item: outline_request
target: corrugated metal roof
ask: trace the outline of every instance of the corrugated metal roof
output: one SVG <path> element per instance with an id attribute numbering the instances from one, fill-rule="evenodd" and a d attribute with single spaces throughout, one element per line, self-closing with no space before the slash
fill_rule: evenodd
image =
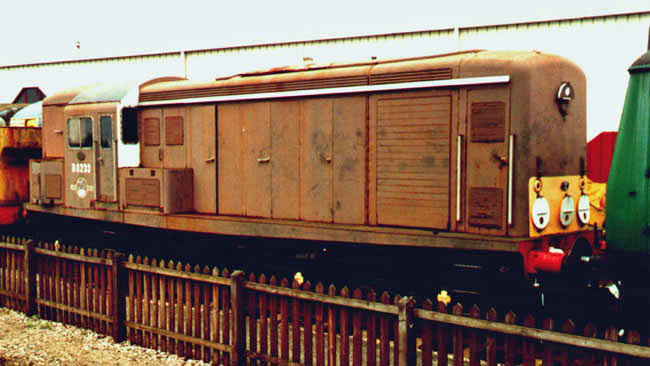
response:
<path id="1" fill-rule="evenodd" d="M 404 30 L 385 33 L 381 32 L 374 32 L 367 35 L 360 31 L 356 34 L 343 36 L 339 35 L 326 36 L 303 40 L 273 40 L 269 39 L 259 43 L 228 42 L 214 48 L 189 49 L 185 50 L 161 50 L 157 52 L 149 52 L 142 54 L 124 54 L 113 56 L 102 56 L 77 59 L 43 60 L 34 62 L 0 65 L 0 69 L 6 69 L 30 66 L 41 66 L 63 64 L 95 63 L 105 61 L 127 62 L 139 58 L 150 58 L 167 57 L 176 59 L 185 57 L 192 54 L 211 53 L 236 50 L 265 49 L 271 49 L 289 46 L 298 46 L 303 47 L 313 45 L 320 46 L 327 44 L 346 42 L 357 43 L 364 40 L 379 39 L 399 39 L 415 37 L 426 37 L 436 33 L 447 33 L 456 30 L 463 32 L 470 32 L 477 29 L 489 29 L 564 22 L 575 22 L 592 21 L 596 19 L 613 18 L 640 15 L 647 16 L 650 12 L 644 9 L 630 8 L 630 10 L 613 12 L 605 11 L 595 11 L 591 9 L 581 9 L 582 12 L 587 11 L 586 15 L 570 14 L 544 18 L 537 16 L 531 16 L 516 20 L 491 21 L 474 24 L 466 24 L 462 22 L 455 24 L 446 24 L 432 29 Z"/>
<path id="2" fill-rule="evenodd" d="M 0 105 L 0 117 L 6 120 L 8 120 L 17 112 L 24 107 L 28 105 L 26 104 L 6 104 L 4 105 Z"/>
<path id="3" fill-rule="evenodd" d="M 43 102 L 39 101 L 28 105 L 15 113 L 12 119 L 26 119 L 37 118 L 42 119 L 42 106 Z"/>

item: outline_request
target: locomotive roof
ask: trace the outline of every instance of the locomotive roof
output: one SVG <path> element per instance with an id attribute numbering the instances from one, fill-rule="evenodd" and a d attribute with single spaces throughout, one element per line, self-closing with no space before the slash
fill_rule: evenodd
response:
<path id="1" fill-rule="evenodd" d="M 497 75 L 507 76 L 509 71 L 515 67 L 531 69 L 537 66 L 531 59 L 557 59 L 561 57 L 534 51 L 494 51 L 473 50 L 461 52 L 414 58 L 387 60 L 342 64 L 306 65 L 276 68 L 239 74 L 230 77 L 204 82 L 188 81 L 190 80 L 155 83 L 140 89 L 140 104 L 145 105 L 162 104 L 168 102 L 196 102 L 215 97 L 237 99 L 237 95 L 288 92 L 312 89 L 329 89 L 427 81 L 440 81 L 467 77 L 471 78 L 490 77 Z"/>
<path id="2" fill-rule="evenodd" d="M 177 77 L 163 77 L 150 80 L 143 83 L 131 80 L 108 83 L 100 83 L 81 86 L 71 89 L 64 90 L 53 94 L 43 100 L 43 105 L 65 105 L 108 102 L 121 102 L 128 94 L 138 90 L 142 86 L 157 82 L 173 80 L 183 80 L 183 78 Z"/>
<path id="3" fill-rule="evenodd" d="M 405 72 L 431 69 L 431 66 L 454 60 L 459 60 L 464 56 L 471 55 L 484 51 L 478 50 L 460 52 L 422 57 L 372 61 L 366 62 L 318 64 L 312 64 L 278 67 L 265 70 L 259 70 L 237 74 L 229 77 L 219 78 L 213 81 L 193 81 L 189 80 L 177 82 L 159 83 L 142 89 L 140 94 L 146 94 L 167 91 L 208 88 L 219 86 L 249 85 L 285 81 L 298 81 L 332 79 L 356 76 L 366 77 L 372 74 L 378 74 L 390 72 L 395 66 Z"/>
<path id="4" fill-rule="evenodd" d="M 70 100 L 68 104 L 82 104 L 89 103 L 112 102 L 118 102 L 134 88 L 137 87 L 138 83 L 134 81 L 123 81 L 109 84 L 100 84 L 94 85 L 83 90 Z"/>
<path id="5" fill-rule="evenodd" d="M 75 97 L 84 90 L 91 87 L 89 84 L 84 86 L 80 86 L 73 88 L 64 90 L 54 93 L 43 100 L 43 106 L 56 105 L 65 105 L 69 103 Z"/>
<path id="6" fill-rule="evenodd" d="M 473 50 L 467 51 L 422 57 L 388 60 L 375 60 L 367 62 L 347 63 L 314 64 L 275 68 L 249 72 L 205 82 L 192 81 L 177 77 L 168 77 L 153 79 L 143 83 L 128 81 L 83 86 L 58 92 L 44 99 L 42 106 L 108 102 L 120 102 L 129 99 L 129 104 L 163 103 L 174 100 L 197 101 L 201 98 L 220 96 L 234 96 L 245 94 L 274 93 L 313 89 L 330 89 L 385 84 L 394 84 L 424 81 L 442 81 L 456 78 L 493 76 L 515 64 L 534 68 L 534 64 L 525 62 L 539 55 L 558 57 L 534 51 L 494 51 Z"/>

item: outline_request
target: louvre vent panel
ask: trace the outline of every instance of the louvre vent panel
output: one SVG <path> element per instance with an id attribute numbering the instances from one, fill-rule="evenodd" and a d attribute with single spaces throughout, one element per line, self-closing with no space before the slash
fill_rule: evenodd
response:
<path id="1" fill-rule="evenodd" d="M 153 101 L 196 98 L 234 95 L 279 92 L 315 89 L 344 87 L 368 85 L 367 76 L 355 76 L 351 77 L 316 80 L 297 81 L 282 83 L 260 84 L 225 87 L 221 87 L 191 90 L 164 92 L 146 94 L 142 94 L 140 100 L 143 101 Z"/>
<path id="2" fill-rule="evenodd" d="M 398 98 L 379 100 L 376 105 L 377 111 L 376 175 L 378 224 L 419 227 L 443 229 L 447 228 L 449 211 L 449 166 L 451 111 L 451 98 L 447 96 L 434 97 Z"/>
<path id="3" fill-rule="evenodd" d="M 63 180 L 61 175 L 49 174 L 45 174 L 44 177 L 45 194 L 45 198 L 52 199 L 62 199 L 62 182 Z"/>
<path id="4" fill-rule="evenodd" d="M 370 80 L 370 85 L 379 84 L 399 83 L 408 82 L 451 79 L 453 73 L 449 67 L 444 69 L 440 69 L 421 71 L 406 72 L 377 75 L 371 75 Z"/>
<path id="5" fill-rule="evenodd" d="M 132 205 L 154 207 L 160 207 L 161 203 L 160 198 L 161 198 L 160 189 L 160 181 L 157 179 L 135 178 L 125 178 L 125 201 L 127 205 Z"/>
<path id="6" fill-rule="evenodd" d="M 249 94 L 280 92 L 317 89 L 348 87 L 370 85 L 412 82 L 449 79 L 453 76 L 450 68 L 442 69 L 373 75 L 369 79 L 366 75 L 314 80 L 302 80 L 287 82 L 246 85 L 231 86 L 197 89 L 167 91 L 141 94 L 140 101 L 145 102 L 212 97 Z"/>

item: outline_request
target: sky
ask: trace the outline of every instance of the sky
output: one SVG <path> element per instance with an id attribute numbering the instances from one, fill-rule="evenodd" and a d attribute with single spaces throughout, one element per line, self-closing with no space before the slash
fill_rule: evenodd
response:
<path id="1" fill-rule="evenodd" d="M 3 28 L 10 36 L 3 39 L 4 48 L 0 55 L 0 65 L 11 65 L 81 58 L 91 58 L 171 51 L 204 49 L 246 45 L 378 34 L 529 21 L 553 18 L 566 18 L 650 10 L 650 0 L 613 1 L 609 0 L 574 1 L 561 0 L 529 1 L 496 0 L 490 1 L 457 1 L 443 2 L 406 0 L 374 1 L 329 0 L 320 2 L 310 1 L 214 1 L 180 0 L 171 1 L 127 0 L 98 1 L 88 0 L 69 0 L 49 1 L 36 0 L 31 1 L 13 1 L 3 5 Z"/>

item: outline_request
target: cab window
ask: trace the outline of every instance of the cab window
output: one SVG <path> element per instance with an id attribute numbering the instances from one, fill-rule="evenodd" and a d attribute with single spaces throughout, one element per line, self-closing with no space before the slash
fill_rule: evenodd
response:
<path id="1" fill-rule="evenodd" d="M 93 139 L 92 123 L 92 119 L 87 117 L 83 117 L 79 118 L 71 118 L 67 120 L 67 127 L 68 143 L 70 148 L 88 148 L 92 147 Z"/>
<path id="2" fill-rule="evenodd" d="M 100 116 L 100 133 L 101 147 L 104 149 L 111 149 L 113 137 L 112 118 L 111 116 Z"/>

